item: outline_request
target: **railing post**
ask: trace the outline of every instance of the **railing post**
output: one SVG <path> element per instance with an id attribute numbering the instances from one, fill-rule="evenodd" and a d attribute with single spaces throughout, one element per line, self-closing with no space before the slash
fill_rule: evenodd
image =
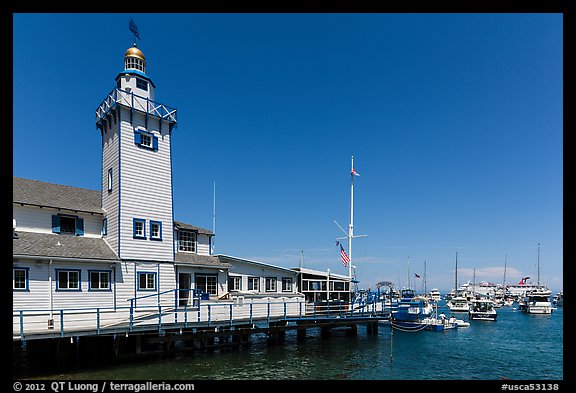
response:
<path id="1" fill-rule="evenodd" d="M 100 335 L 100 308 L 97 308 L 97 335 Z"/>
<path id="2" fill-rule="evenodd" d="M 284 319 L 286 319 L 287 309 L 286 300 L 284 303 Z"/>
<path id="3" fill-rule="evenodd" d="M 61 309 L 60 312 L 60 336 L 63 337 L 64 335 L 64 316 L 63 309 Z"/>
<path id="4" fill-rule="evenodd" d="M 134 314 L 133 316 L 134 306 L 134 299 L 130 299 L 130 314 L 129 331 L 132 332 L 133 330 L 133 322 Z"/>
<path id="5" fill-rule="evenodd" d="M 229 307 L 229 314 L 230 322 L 230 326 L 232 326 L 233 322 L 232 320 L 233 316 L 233 304 L 230 304 Z"/>
<path id="6" fill-rule="evenodd" d="M 330 303 L 328 298 L 327 300 L 327 318 L 329 318 L 330 308 Z"/>
<path id="7" fill-rule="evenodd" d="M 201 320 L 201 298 L 199 292 L 198 293 L 197 297 L 198 315 L 198 322 L 202 321 Z"/>
<path id="8" fill-rule="evenodd" d="M 315 320 L 316 318 L 316 303 L 314 300 L 313 305 L 313 314 Z"/>
<path id="9" fill-rule="evenodd" d="M 23 314 L 23 310 L 20 310 L 19 314 L 20 320 L 20 334 L 21 340 L 24 340 L 24 325 Z"/>
<path id="10" fill-rule="evenodd" d="M 339 315 L 341 319 L 342 316 L 342 303 L 343 302 L 339 301 Z"/>
<path id="11" fill-rule="evenodd" d="M 299 304 L 299 317 L 301 320 L 302 316 L 302 301 L 300 301 Z"/>
<path id="12" fill-rule="evenodd" d="M 211 305 L 209 304 L 207 305 L 208 309 L 208 326 L 210 326 L 211 320 Z"/>
<path id="13" fill-rule="evenodd" d="M 267 321 L 269 324 L 270 320 L 270 302 L 268 299 L 267 308 Z"/>
<path id="14" fill-rule="evenodd" d="M 158 330 L 161 331 L 162 322 L 162 318 L 161 305 L 158 305 Z"/>
<path id="15" fill-rule="evenodd" d="M 187 311 L 188 304 L 186 303 L 184 307 L 184 310 L 185 326 L 187 329 L 188 325 Z"/>
<path id="16" fill-rule="evenodd" d="M 251 325 L 253 321 L 253 303 L 250 303 L 250 317 L 249 321 Z"/>

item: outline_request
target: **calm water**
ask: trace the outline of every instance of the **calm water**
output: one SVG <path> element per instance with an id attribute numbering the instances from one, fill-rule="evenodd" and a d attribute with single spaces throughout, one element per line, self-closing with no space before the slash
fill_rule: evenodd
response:
<path id="1" fill-rule="evenodd" d="M 321 380 L 497 380 L 506 378 L 514 380 L 563 380 L 563 308 L 559 308 L 551 315 L 528 315 L 509 307 L 503 307 L 498 310 L 498 322 L 471 321 L 471 327 L 441 332 L 424 331 L 413 333 L 394 331 L 392 335 L 388 324 L 381 324 L 377 335 L 367 335 L 365 325 L 358 325 L 358 335 L 351 337 L 340 330 L 333 330 L 330 338 L 321 338 L 319 330 L 309 328 L 305 341 L 297 344 L 295 331 L 288 331 L 284 342 L 267 346 L 265 335 L 254 335 L 249 348 L 219 350 L 209 353 L 187 354 L 166 359 L 118 365 L 110 368 L 44 376 L 49 379 L 98 380 L 264 380 L 278 379 Z M 439 311 L 451 316 L 448 309 L 439 306 Z M 456 314 L 459 318 L 467 320 L 466 314 Z"/>

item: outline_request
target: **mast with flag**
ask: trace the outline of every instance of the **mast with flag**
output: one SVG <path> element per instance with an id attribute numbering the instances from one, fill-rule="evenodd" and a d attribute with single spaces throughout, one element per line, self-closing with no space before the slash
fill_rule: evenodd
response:
<path id="1" fill-rule="evenodd" d="M 355 170 L 354 163 L 354 158 L 352 155 L 351 164 L 351 179 L 350 202 L 350 221 L 347 232 L 336 222 L 335 222 L 341 230 L 345 233 L 348 240 L 348 255 L 344 250 L 341 244 L 337 240 L 336 245 L 340 245 L 341 250 L 341 254 L 344 266 L 348 265 L 348 275 L 351 281 L 352 279 L 352 239 L 356 237 L 365 237 L 368 235 L 354 235 L 354 177 L 361 175 Z M 344 262 L 346 258 L 346 264 Z"/>

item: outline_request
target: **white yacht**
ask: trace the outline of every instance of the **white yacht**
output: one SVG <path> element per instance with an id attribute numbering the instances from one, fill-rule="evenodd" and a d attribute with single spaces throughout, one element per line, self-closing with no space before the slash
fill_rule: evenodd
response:
<path id="1" fill-rule="evenodd" d="M 428 298 L 433 301 L 437 301 L 441 300 L 441 295 L 438 289 L 434 288 L 433 290 L 432 288 L 428 294 Z"/>
<path id="2" fill-rule="evenodd" d="M 524 312 L 531 314 L 550 314 L 557 308 L 554 308 L 550 299 L 551 295 L 551 290 L 544 288 L 527 293 L 526 295 L 519 304 L 519 309 Z"/>
<path id="3" fill-rule="evenodd" d="M 459 296 L 455 297 L 453 297 L 453 298 L 446 302 L 446 306 L 453 312 L 468 312 L 470 308 L 468 301 L 465 297 Z"/>
<path id="4" fill-rule="evenodd" d="M 497 317 L 497 313 L 492 300 L 484 298 L 479 298 L 472 301 L 469 312 L 469 320 L 475 320 L 496 321 Z"/>

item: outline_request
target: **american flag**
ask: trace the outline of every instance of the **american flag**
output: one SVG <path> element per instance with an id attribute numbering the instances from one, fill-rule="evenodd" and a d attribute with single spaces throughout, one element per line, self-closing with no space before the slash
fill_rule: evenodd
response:
<path id="1" fill-rule="evenodd" d="M 345 268 L 347 265 L 347 263 L 351 262 L 349 257 L 346 253 L 343 247 L 340 242 L 337 241 L 336 244 L 340 246 L 340 250 L 342 262 Z"/>

